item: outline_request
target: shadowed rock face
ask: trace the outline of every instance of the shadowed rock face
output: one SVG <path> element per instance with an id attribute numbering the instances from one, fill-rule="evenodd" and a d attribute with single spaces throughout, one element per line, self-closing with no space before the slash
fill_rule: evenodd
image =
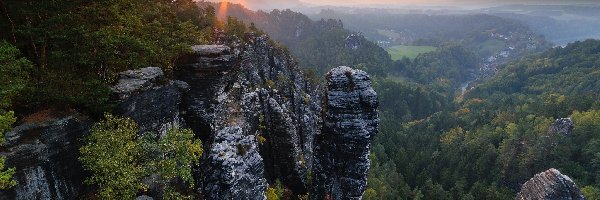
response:
<path id="1" fill-rule="evenodd" d="M 334 199 L 360 199 L 366 188 L 367 172 L 370 164 L 369 157 L 370 142 L 377 133 L 379 121 L 377 111 L 378 104 L 376 93 L 371 87 L 371 81 L 365 72 L 345 67 L 339 67 L 331 70 L 326 76 L 327 84 L 324 104 L 322 133 L 315 137 L 315 159 L 314 170 L 315 178 L 312 199 L 322 199 L 326 197 Z"/>
<path id="2" fill-rule="evenodd" d="M 76 114 L 68 117 L 50 119 L 40 122 L 25 123 L 15 128 L 10 132 L 6 134 L 6 139 L 1 156 L 5 156 L 8 167 L 15 167 L 17 170 L 14 176 L 14 180 L 18 182 L 14 188 L 0 191 L 0 199 L 44 200 L 49 199 L 78 199 L 78 196 L 84 194 L 84 188 L 83 181 L 86 176 L 81 165 L 78 160 L 78 147 L 81 139 L 89 130 L 89 124 L 86 117 Z"/>
<path id="3" fill-rule="evenodd" d="M 585 200 L 579 189 L 571 179 L 567 176 L 562 174 L 557 170 L 552 168 L 544 172 L 537 174 L 523 185 L 521 190 L 516 196 L 515 200 Z"/>
<path id="4" fill-rule="evenodd" d="M 200 187 L 206 199 L 221 199 L 229 197 L 247 199 L 264 199 L 267 184 L 280 180 L 295 193 L 302 194 L 307 192 L 306 175 L 312 163 L 312 147 L 314 135 L 319 131 L 319 100 L 318 90 L 307 82 L 291 57 L 284 50 L 269 43 L 267 36 L 249 36 L 247 43 L 229 46 L 217 45 L 193 46 L 194 53 L 181 59 L 175 71 L 175 77 L 190 84 L 190 91 L 184 98 L 184 118 L 190 126 L 203 140 L 208 153 L 204 155 L 202 167 L 198 168 Z"/>
<path id="5" fill-rule="evenodd" d="M 189 89 L 189 85 L 181 81 L 171 81 L 166 79 L 163 72 L 160 68 L 151 67 L 135 70 L 129 70 L 120 74 L 120 78 L 117 85 L 112 88 L 114 92 L 113 96 L 120 102 L 114 112 L 116 114 L 133 119 L 139 126 L 140 134 L 153 133 L 163 135 L 172 127 L 184 127 L 185 125 L 181 116 L 180 107 L 183 96 Z"/>

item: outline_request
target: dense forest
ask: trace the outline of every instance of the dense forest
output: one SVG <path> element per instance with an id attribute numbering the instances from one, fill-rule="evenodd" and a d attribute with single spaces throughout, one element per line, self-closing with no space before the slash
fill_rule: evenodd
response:
<path id="1" fill-rule="evenodd" d="M 511 63 L 495 77 L 453 100 L 446 99 L 430 90 L 425 92 L 417 86 L 396 83 L 397 87 L 386 87 L 385 91 L 380 90 L 382 126 L 381 134 L 377 137 L 372 154 L 373 163 L 369 179 L 370 188 L 366 194 L 366 199 L 511 199 L 523 183 L 535 174 L 551 167 L 559 169 L 572 177 L 588 199 L 597 199 L 600 186 L 599 178 L 598 133 L 600 118 L 598 89 L 600 81 L 597 64 L 600 42 L 595 39 L 571 44 L 564 48 L 555 48 L 541 54 L 529 56 Z M 568 134 L 552 133 L 549 128 L 556 118 L 572 118 L 576 127 Z M 418 121 L 405 116 L 405 112 L 396 112 L 394 108 L 425 108 L 411 111 Z M 393 99 L 408 100 L 412 95 L 423 99 L 400 106 Z"/>
<path id="2" fill-rule="evenodd" d="M 10 72 L 20 76 L 9 76 L 7 82 L 18 81 L 19 93 L 12 89 L 10 95 L 3 95 L 3 99 L 12 100 L 12 104 L 2 104 L 7 107 L 26 111 L 33 110 L 42 106 L 59 105 L 68 105 L 88 109 L 96 113 L 106 109 L 106 101 L 110 92 L 106 86 L 114 81 L 118 72 L 148 66 L 158 66 L 167 69 L 173 66 L 175 59 L 182 53 L 188 51 L 191 44 L 207 43 L 210 39 L 215 22 L 214 9 L 202 10 L 192 1 L 140 1 L 136 0 L 122 1 L 105 0 L 92 2 L 84 1 L 57 2 L 53 1 L 2 1 L 3 18 L 0 22 L 1 35 L 3 48 L 15 48 L 19 51 L 8 50 L 14 58 L 6 59 L 15 59 L 24 56 L 29 62 L 18 61 L 19 65 L 11 65 Z"/>

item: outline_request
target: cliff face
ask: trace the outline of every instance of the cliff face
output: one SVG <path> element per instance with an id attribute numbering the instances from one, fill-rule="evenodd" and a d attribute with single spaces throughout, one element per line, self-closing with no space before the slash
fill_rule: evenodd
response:
<path id="1" fill-rule="evenodd" d="M 14 188 L 0 191 L 0 199 L 44 200 L 49 199 L 76 199 L 84 193 L 83 179 L 86 175 L 78 159 L 78 150 L 80 140 L 88 132 L 90 123 L 85 116 L 75 113 L 65 117 L 37 116 L 48 118 L 25 123 L 15 128 L 10 132 L 6 134 L 6 138 L 1 155 L 7 157 L 6 164 L 17 169 L 13 179 L 18 183 Z M 49 113 L 41 113 L 37 115 L 45 115 Z"/>
<path id="2" fill-rule="evenodd" d="M 567 176 L 562 174 L 557 170 L 552 168 L 544 172 L 537 174 L 523 185 L 521 190 L 516 196 L 515 200 L 585 200 L 579 189 L 571 179 Z"/>
<path id="3" fill-rule="evenodd" d="M 185 101 L 187 110 L 184 116 L 196 133 L 204 139 L 208 152 L 205 156 L 203 166 L 198 169 L 205 197 L 209 199 L 217 199 L 231 197 L 241 197 L 249 199 L 262 199 L 268 183 L 272 183 L 278 179 L 296 193 L 301 194 L 306 192 L 306 174 L 312 164 L 312 143 L 314 135 L 318 132 L 319 112 L 317 89 L 309 85 L 304 79 L 292 58 L 281 49 L 271 45 L 266 37 L 250 37 L 250 43 L 233 46 L 195 46 L 193 54 L 187 56 L 178 66 L 175 74 L 177 78 L 190 84 L 191 90 Z"/>
<path id="4" fill-rule="evenodd" d="M 327 82 L 326 95 L 324 100 L 322 133 L 316 136 L 315 143 L 315 163 L 314 168 L 315 180 L 312 194 L 314 199 L 322 199 L 327 198 L 336 199 L 360 199 L 366 188 L 367 174 L 370 163 L 369 156 L 370 142 L 377 133 L 379 121 L 377 111 L 378 104 L 376 93 L 371 87 L 371 81 L 365 72 L 345 67 L 339 67 L 331 70 L 326 76 Z"/>
<path id="5" fill-rule="evenodd" d="M 139 124 L 140 134 L 155 134 L 159 137 L 172 127 L 191 128 L 203 143 L 205 152 L 198 167 L 194 170 L 198 191 L 204 199 L 266 199 L 265 192 L 268 186 L 279 180 L 295 195 L 306 194 L 310 191 L 318 191 L 320 195 L 313 197 L 319 199 L 328 193 L 339 199 L 345 196 L 359 198 L 365 190 L 370 140 L 377 132 L 377 100 L 366 73 L 343 67 L 335 69 L 328 75 L 325 93 L 318 87 L 307 81 L 295 62 L 284 49 L 275 45 L 265 36 L 249 35 L 245 43 L 232 43 L 228 45 L 199 45 L 192 48 L 193 52 L 179 59 L 172 73 L 165 73 L 161 69 L 152 67 L 122 72 L 119 81 L 113 88 L 114 98 L 119 104 L 113 114 L 131 118 Z M 8 137 L 5 156 L 20 170 L 15 175 L 20 184 L 13 192 L 0 192 L 0 197 L 17 197 L 21 199 L 78 199 L 83 193 L 82 181 L 86 177 L 77 159 L 80 145 L 76 142 L 87 132 L 89 123 L 83 123 L 72 116 L 58 121 L 49 121 L 34 128 L 17 128 Z M 160 198 L 162 192 L 151 185 L 148 196 Z"/>
<path id="6" fill-rule="evenodd" d="M 119 103 L 114 112 L 116 114 L 133 119 L 138 125 L 140 130 L 140 134 L 150 133 L 163 134 L 169 129 L 173 127 L 184 127 L 185 125 L 181 115 L 180 108 L 183 96 L 189 89 L 189 85 L 185 82 L 168 80 L 161 69 L 156 67 L 149 67 L 138 70 L 131 70 L 120 73 L 120 78 L 118 83 L 113 87 L 114 97 Z"/>

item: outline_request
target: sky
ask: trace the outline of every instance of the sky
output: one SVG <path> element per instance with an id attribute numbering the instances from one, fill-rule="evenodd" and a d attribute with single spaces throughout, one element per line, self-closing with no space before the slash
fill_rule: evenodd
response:
<path id="1" fill-rule="evenodd" d="M 592 3 L 599 4 L 600 0 L 226 0 L 233 3 L 238 3 L 250 8 L 251 9 L 263 9 L 265 10 L 279 8 L 293 8 L 301 5 L 308 6 L 349 6 L 372 7 L 382 7 L 408 5 L 428 5 L 451 6 L 492 6 L 502 4 L 523 4 L 521 3 L 530 4 L 569 4 Z M 221 0 L 208 0 L 211 1 L 223 1 Z"/>

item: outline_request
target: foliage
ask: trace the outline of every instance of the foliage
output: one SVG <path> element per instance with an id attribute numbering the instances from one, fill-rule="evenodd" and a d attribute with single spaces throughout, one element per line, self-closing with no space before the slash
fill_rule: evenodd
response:
<path id="1" fill-rule="evenodd" d="M 105 120 L 98 123 L 93 126 L 90 134 L 86 139 L 86 145 L 80 148 L 81 155 L 80 160 L 83 164 L 84 168 L 92 173 L 91 177 L 86 179 L 86 184 L 93 184 L 99 186 L 99 195 L 104 199 L 113 199 L 126 198 L 130 199 L 134 197 L 138 190 L 142 190 L 146 187 L 140 181 L 144 174 L 144 169 L 140 162 L 143 151 L 140 140 L 136 140 L 138 129 L 137 125 L 133 120 L 111 116 L 107 114 Z"/>
<path id="2" fill-rule="evenodd" d="M 600 198 L 600 189 L 596 188 L 592 186 L 586 186 L 581 190 L 587 200 L 599 200 Z"/>
<path id="3" fill-rule="evenodd" d="M 267 200 L 279 200 L 280 198 L 277 194 L 275 189 L 270 187 L 268 187 L 266 193 Z"/>
<path id="4" fill-rule="evenodd" d="M 414 59 L 410 64 L 404 66 L 403 68 L 395 67 L 395 69 L 401 69 L 400 73 L 406 77 L 410 77 L 417 82 L 423 84 L 427 84 L 438 81 L 449 81 L 452 86 L 456 87 L 463 82 L 471 79 L 470 75 L 474 74 L 478 64 L 477 57 L 463 46 L 455 44 L 447 44 L 442 46 L 433 52 L 421 54 Z"/>
<path id="5" fill-rule="evenodd" d="M 166 134 L 158 139 L 152 137 L 150 132 L 144 138 L 138 138 L 138 128 L 135 122 L 131 119 L 115 117 L 107 114 L 104 120 L 92 126 L 91 134 L 86 139 L 86 145 L 80 148 L 81 155 L 80 160 L 83 164 L 85 169 L 91 172 L 92 176 L 87 179 L 85 183 L 98 185 L 100 197 L 107 199 L 132 198 L 138 191 L 145 190 L 148 186 L 141 182 L 142 178 L 152 175 L 157 175 L 161 178 L 160 182 L 165 188 L 165 199 L 178 199 L 191 197 L 182 194 L 177 188 L 172 187 L 179 180 L 183 181 L 189 188 L 193 188 L 194 184 L 192 173 L 192 165 L 196 164 L 203 150 L 200 141 L 195 139 L 192 130 L 172 128 L 168 130 Z"/>
<path id="6" fill-rule="evenodd" d="M 276 180 L 275 184 L 272 186 L 270 186 L 268 187 L 266 192 L 267 200 L 278 200 L 287 199 L 284 197 L 285 189 L 282 183 L 278 180 Z"/>
<path id="7" fill-rule="evenodd" d="M 1 16 L 0 29 L 7 30 L 0 33 L 0 38 L 8 41 L 27 54 L 27 58 L 35 63 L 33 70 L 25 70 L 32 79 L 31 85 L 19 100 L 19 104 L 32 109 L 49 104 L 69 105 L 87 109 L 93 113 L 100 113 L 110 108 L 107 102 L 110 91 L 107 86 L 113 82 L 120 71 L 155 65 L 169 70 L 179 55 L 190 50 L 189 45 L 204 43 L 211 38 L 214 21 L 214 10 L 198 8 L 192 0 L 172 1 L 153 0 L 149 1 L 136 0 L 62 1 L 4 0 L 0 5 L 5 13 Z M 18 69 L 13 73 L 20 73 Z"/>
<path id="8" fill-rule="evenodd" d="M 0 40 L 0 108 L 8 108 L 12 106 L 13 99 L 29 84 L 29 80 L 28 73 L 32 68 L 32 63 L 24 58 L 18 58 L 20 53 L 18 49 L 12 45 L 5 41 Z"/>
<path id="9" fill-rule="evenodd" d="M 391 56 L 392 60 L 397 61 L 395 60 L 400 60 L 405 57 L 410 58 L 408 59 L 413 59 L 415 58 L 420 54 L 431 52 L 436 50 L 436 47 L 430 46 L 415 46 L 401 45 L 397 45 L 391 47 L 387 49 L 387 51 Z"/>
<path id="10" fill-rule="evenodd" d="M 5 111 L 5 109 L 12 108 L 13 100 L 28 84 L 28 80 L 27 72 L 32 66 L 31 62 L 24 58 L 18 58 L 20 51 L 6 41 L 0 40 L 0 147 L 4 142 L 5 138 L 4 134 L 12 128 L 12 126 L 16 121 L 15 113 L 12 111 Z M 16 183 L 12 178 L 16 170 L 14 167 L 12 168 L 5 169 L 5 158 L 0 156 L 0 189 L 7 189 L 16 185 Z"/>
<path id="11" fill-rule="evenodd" d="M 413 199 L 421 197 L 425 199 L 512 199 L 522 184 L 534 175 L 550 168 L 556 168 L 573 179 L 586 195 L 595 196 L 599 184 L 600 164 L 600 121 L 599 92 L 595 90 L 600 87 L 597 64 L 600 42 L 591 40 L 572 44 L 566 47 L 553 49 L 541 54 L 531 56 L 509 64 L 499 72 L 497 76 L 464 95 L 464 100 L 442 98 L 452 96 L 451 87 L 437 87 L 433 85 L 411 84 L 405 81 L 378 81 L 375 88 L 381 99 L 381 121 L 380 132 L 373 143 L 372 166 L 369 172 L 367 199 Z M 569 117 L 576 123 L 570 134 L 557 134 L 547 131 L 555 119 Z M 448 75 L 444 73 L 431 73 L 433 78 Z M 420 100 L 411 100 L 418 96 L 427 97 Z"/>
<path id="12" fill-rule="evenodd" d="M 16 169 L 13 167 L 14 168 L 5 169 L 5 159 L 4 157 L 0 157 L 0 190 L 10 188 L 16 185 L 16 182 L 12 179 L 13 175 L 14 174 Z M 1 108 L 0 111 L 0 147 L 5 140 L 4 133 L 10 129 L 12 125 L 16 120 L 14 116 L 14 112 L 4 112 Z"/>
<path id="13" fill-rule="evenodd" d="M 165 183 L 167 187 L 169 187 L 168 182 L 172 181 L 176 178 L 183 180 L 190 189 L 194 187 L 194 182 L 192 170 L 192 165 L 197 164 L 203 151 L 201 142 L 193 137 L 196 137 L 190 129 L 184 129 L 173 128 L 168 130 L 165 136 L 157 140 L 150 135 L 154 134 L 147 134 L 143 141 L 142 145 L 144 150 L 143 157 L 144 167 L 147 174 L 157 174 Z M 171 193 L 170 193 L 173 197 L 178 195 L 178 192 L 170 189 Z"/>

